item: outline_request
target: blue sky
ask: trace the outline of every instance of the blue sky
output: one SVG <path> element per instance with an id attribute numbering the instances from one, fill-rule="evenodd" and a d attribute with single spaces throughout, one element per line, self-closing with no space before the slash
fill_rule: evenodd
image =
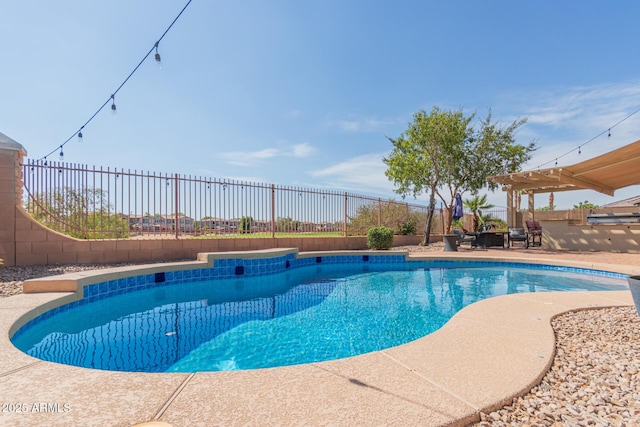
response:
<path id="1" fill-rule="evenodd" d="M 398 137 L 419 109 L 430 110 L 434 105 L 484 117 L 490 107 L 496 120 L 506 125 L 516 118 L 529 119 L 516 136 L 523 145 L 535 138 L 539 148 L 525 169 L 554 166 L 555 159 L 600 134 L 640 108 L 640 82 L 637 27 L 639 1 L 489 1 L 240 0 L 230 1 L 194 0 L 158 46 L 164 67 L 157 68 L 152 54 L 116 95 L 117 115 L 107 107 L 86 126 L 82 143 L 73 138 L 64 148 L 65 162 L 319 188 L 337 189 L 399 199 L 385 175 L 382 159 L 392 148 L 385 136 Z M 74 0 L 0 0 L 0 131 L 25 146 L 29 158 L 38 159 L 57 148 L 80 128 L 120 85 L 186 4 L 186 0 L 113 0 L 106 2 Z M 558 165 L 572 164 L 640 139 L 640 112 L 576 152 L 557 159 Z M 593 191 L 556 193 L 555 204 L 562 209 L 581 201 L 603 204 L 640 194 L 639 186 L 618 190 L 613 198 Z M 506 205 L 506 196 L 498 189 L 489 199 L 498 206 Z M 536 206 L 547 204 L 547 195 L 537 195 Z M 48 158 L 58 160 L 58 152 Z"/>

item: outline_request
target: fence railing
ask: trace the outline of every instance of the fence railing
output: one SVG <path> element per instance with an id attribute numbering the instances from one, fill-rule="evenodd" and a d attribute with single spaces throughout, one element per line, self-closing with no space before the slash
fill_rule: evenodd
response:
<path id="1" fill-rule="evenodd" d="M 24 202 L 25 208 L 34 218 L 48 227 L 77 238 L 90 239 L 168 238 L 285 237 L 293 235 L 322 236 L 344 236 L 365 235 L 370 227 L 383 225 L 391 227 L 398 232 L 410 230 L 413 223 L 417 234 L 423 234 L 427 215 L 426 206 L 344 192 L 245 182 L 193 176 L 98 167 L 58 162 L 39 162 L 28 160 L 23 164 Z M 442 211 L 437 210 L 432 228 L 436 233 L 441 231 Z"/>

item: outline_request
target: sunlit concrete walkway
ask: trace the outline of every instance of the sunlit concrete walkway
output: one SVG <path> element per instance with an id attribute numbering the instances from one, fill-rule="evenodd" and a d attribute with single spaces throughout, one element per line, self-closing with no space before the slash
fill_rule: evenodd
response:
<path id="1" fill-rule="evenodd" d="M 0 339 L 0 401 L 3 405 L 0 415 L 0 425 L 14 426 L 129 426 L 153 420 L 162 421 L 174 426 L 248 425 L 389 425 L 408 426 L 464 425 L 479 418 L 477 413 L 502 406 L 516 396 L 525 393 L 543 377 L 554 358 L 554 335 L 549 322 L 553 317 L 566 311 L 585 308 L 633 305 L 629 291 L 595 292 L 518 294 L 492 298 L 466 307 L 437 332 L 408 344 L 382 351 L 341 360 L 281 368 L 211 373 L 176 374 L 121 373 L 78 368 L 41 361 L 27 356 L 11 345 L 7 332 L 12 324 L 26 312 L 66 294 L 26 294 L 0 299 L 0 328 L 4 331 Z M 602 269 L 632 274 L 640 274 L 640 255 L 623 254 L 546 252 L 534 249 L 461 250 L 453 253 L 436 252 L 412 253 L 412 257 L 515 259 Z"/>

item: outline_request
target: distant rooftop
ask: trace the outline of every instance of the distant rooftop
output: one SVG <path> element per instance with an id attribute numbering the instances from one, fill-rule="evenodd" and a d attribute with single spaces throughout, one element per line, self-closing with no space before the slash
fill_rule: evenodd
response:
<path id="1" fill-rule="evenodd" d="M 614 207 L 636 207 L 640 206 L 640 194 L 639 196 L 635 196 L 630 198 L 618 201 L 602 206 L 607 208 Z"/>

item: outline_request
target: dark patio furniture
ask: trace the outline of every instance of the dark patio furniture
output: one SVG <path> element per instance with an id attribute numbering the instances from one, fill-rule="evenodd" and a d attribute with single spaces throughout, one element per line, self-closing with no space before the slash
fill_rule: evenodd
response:
<path id="1" fill-rule="evenodd" d="M 474 235 L 467 234 L 462 230 L 456 229 L 452 229 L 453 233 L 456 234 L 457 238 L 457 244 L 459 247 L 461 243 L 470 243 L 471 247 L 475 246 L 476 236 Z"/>
<path id="2" fill-rule="evenodd" d="M 528 237 L 527 241 L 529 246 L 541 246 L 542 240 L 541 242 L 542 234 L 542 227 L 537 220 L 526 220 L 527 231 L 528 233 Z"/>
<path id="3" fill-rule="evenodd" d="M 527 233 L 524 228 L 509 228 L 507 235 L 507 245 L 510 249 L 512 242 L 522 241 L 526 249 L 529 245 L 529 238 Z"/>
<path id="4" fill-rule="evenodd" d="M 485 249 L 488 247 L 505 247 L 505 232 L 485 231 L 482 232 L 476 233 L 476 239 L 475 246 Z"/>

